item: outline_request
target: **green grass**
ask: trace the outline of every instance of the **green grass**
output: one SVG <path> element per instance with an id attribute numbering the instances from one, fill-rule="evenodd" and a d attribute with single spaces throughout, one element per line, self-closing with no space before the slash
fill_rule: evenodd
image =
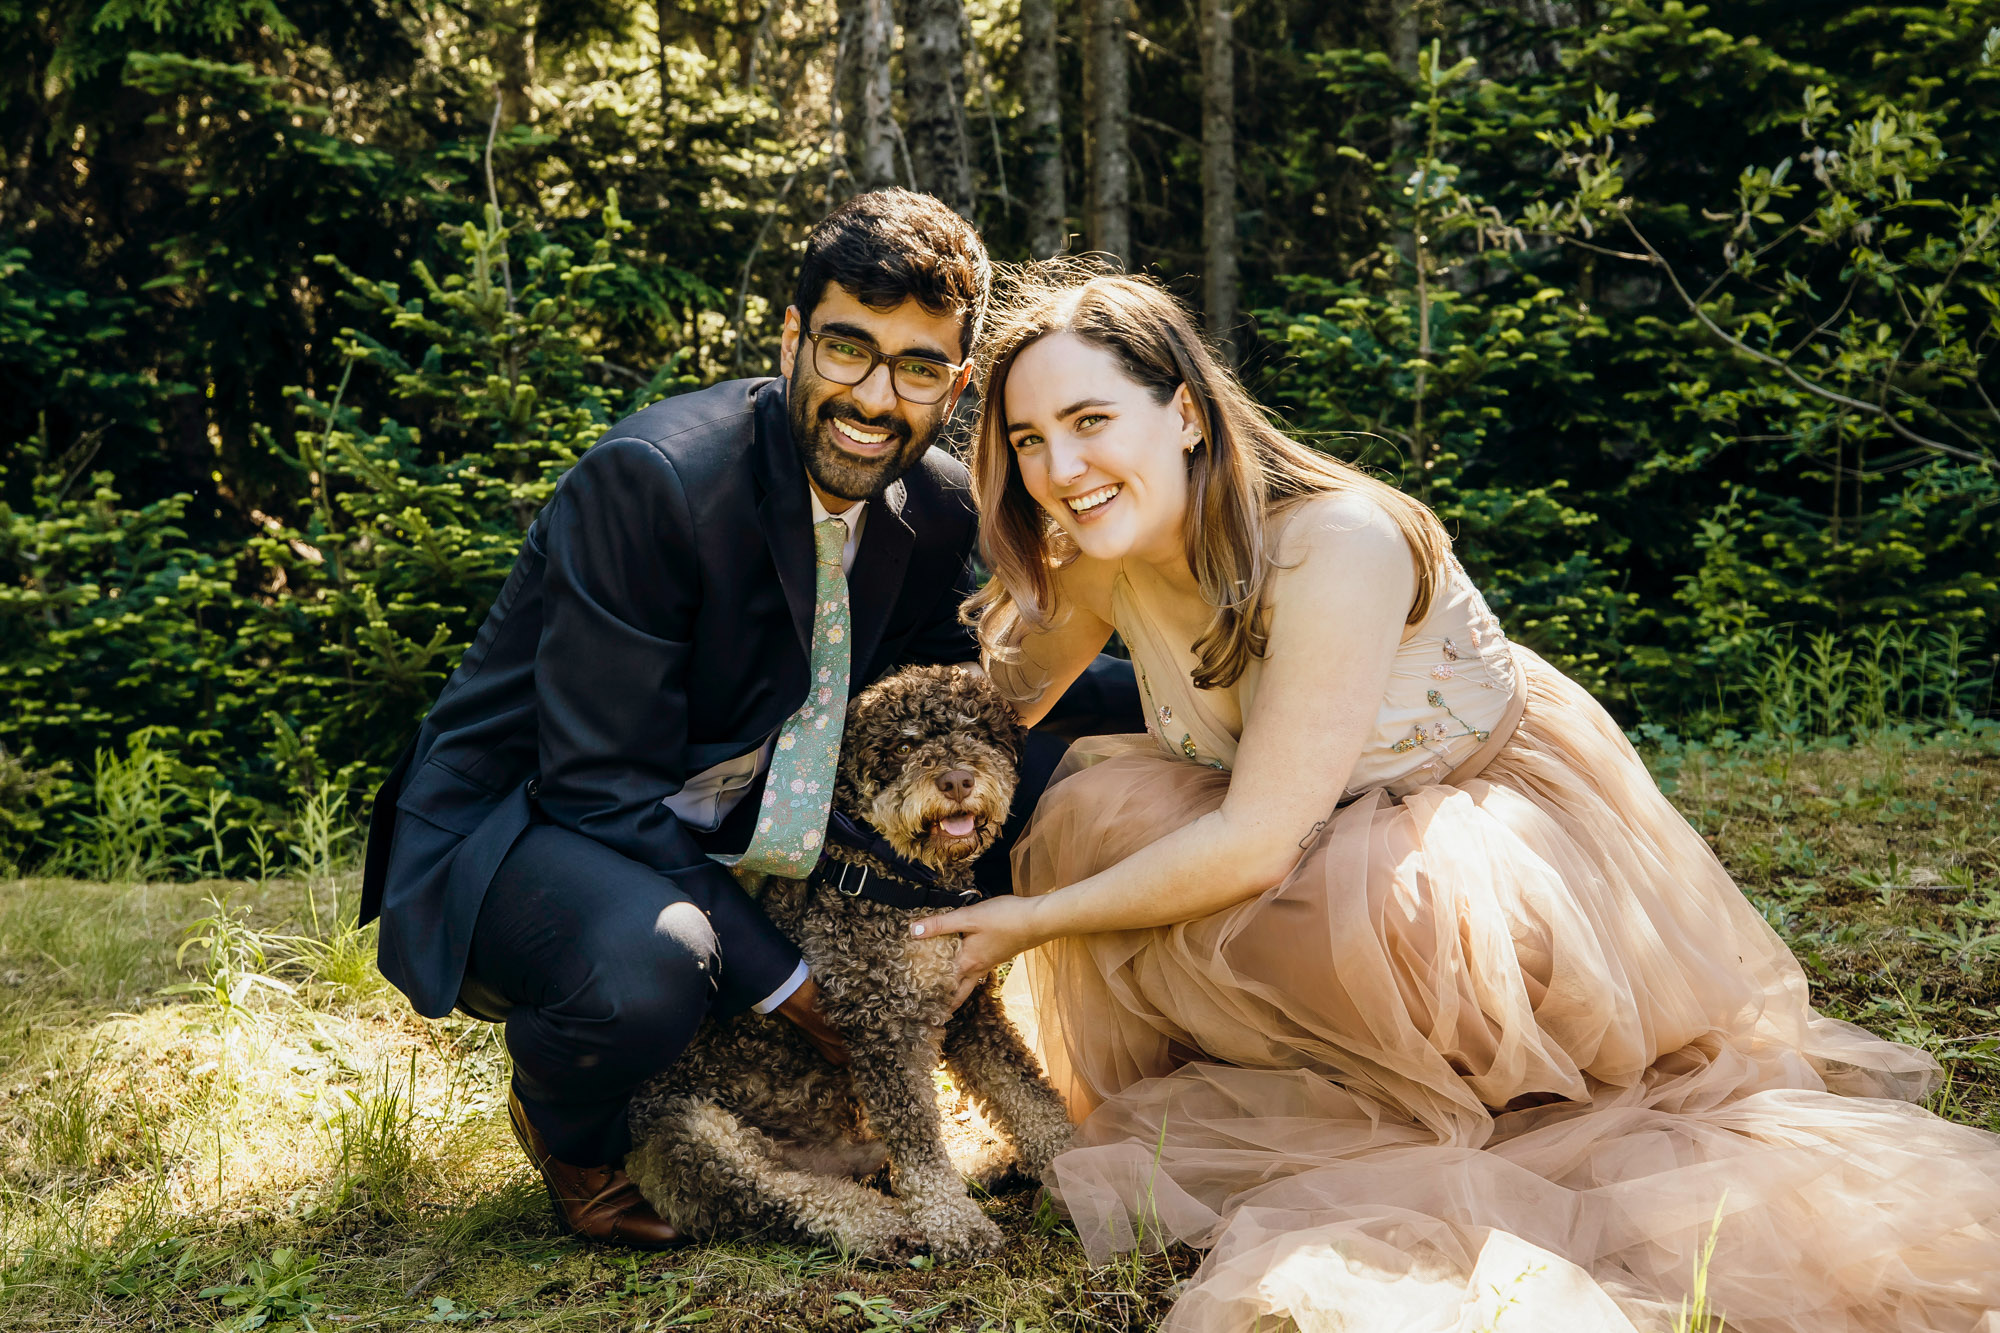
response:
<path id="1" fill-rule="evenodd" d="M 1886 733 L 1859 747 L 1839 742 L 1779 749 L 1734 748 L 1654 751 L 1648 758 L 1682 812 L 1707 836 L 1738 883 L 1801 959 L 1821 1011 L 1928 1050 L 1944 1064 L 1949 1082 L 1932 1100 L 1931 1108 L 1961 1121 L 2000 1131 L 2000 735 L 1988 724 L 1982 734 L 1919 740 L 1906 733 Z"/>
<path id="2" fill-rule="evenodd" d="M 468 1020 L 418 1021 L 368 967 L 374 936 L 344 924 L 354 896 L 323 831 L 295 858 L 310 878 L 263 883 L 111 884 L 49 879 L 0 883 L 0 1328 L 14 1329 L 709 1328 L 720 1330 L 1121 1330 L 1153 1327 L 1196 1258 L 1183 1250 L 1092 1269 L 1063 1225 L 1023 1195 L 988 1203 L 1011 1242 L 992 1262 L 932 1269 L 874 1267 L 792 1247 L 739 1243 L 636 1256 L 561 1237 L 504 1124 L 505 1055 L 492 1028 Z M 1826 1011 L 1933 1050 L 1953 1075 L 1934 1107 L 1957 1119 L 2000 1129 L 2000 737 L 1983 737 L 1688 749 L 1663 742 L 1648 759 L 1763 913 L 1797 948 Z"/>
<path id="3" fill-rule="evenodd" d="M 342 924 L 353 883 L 332 875 L 262 884 L 118 885 L 47 879 L 0 884 L 0 1329 L 479 1327 L 483 1328 L 946 1329 L 1147 1328 L 1166 1310 L 1165 1290 L 1194 1266 L 1186 1253 L 1093 1271 L 1065 1227 L 1020 1195 L 988 1204 L 1013 1240 L 996 1260 L 946 1269 L 883 1268 L 783 1246 L 736 1243 L 644 1256 L 588 1246 L 557 1234 L 541 1191 L 505 1127 L 505 1055 L 495 1028 L 469 1020 L 419 1021 L 372 970 L 373 933 Z"/>

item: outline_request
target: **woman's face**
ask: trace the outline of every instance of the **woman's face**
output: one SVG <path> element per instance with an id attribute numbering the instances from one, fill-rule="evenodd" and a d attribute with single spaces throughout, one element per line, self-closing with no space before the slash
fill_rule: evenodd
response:
<path id="1" fill-rule="evenodd" d="M 1003 407 L 1008 438 L 1028 493 L 1075 541 L 1085 556 L 1110 561 L 1133 558 L 1172 568 L 1184 568 L 1183 522 L 1189 497 L 1187 450 L 1200 436 L 1187 387 L 1182 385 L 1165 404 L 1127 375 L 1115 354 L 1067 333 L 1053 333 L 1029 345 L 1017 357 L 1006 379 Z"/>

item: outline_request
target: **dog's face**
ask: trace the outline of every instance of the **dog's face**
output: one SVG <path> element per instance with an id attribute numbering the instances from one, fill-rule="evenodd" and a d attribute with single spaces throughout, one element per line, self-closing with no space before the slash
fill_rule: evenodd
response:
<path id="1" fill-rule="evenodd" d="M 963 667 L 911 667 L 879 681 L 851 700 L 846 718 L 835 798 L 837 807 L 874 827 L 900 854 L 941 871 L 962 865 L 983 853 L 999 835 L 1012 800 L 1025 732 L 1012 708 L 981 672 Z"/>

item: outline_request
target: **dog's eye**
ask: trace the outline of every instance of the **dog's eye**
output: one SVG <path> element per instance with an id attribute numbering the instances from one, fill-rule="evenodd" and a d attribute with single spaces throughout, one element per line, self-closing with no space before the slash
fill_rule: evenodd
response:
<path id="1" fill-rule="evenodd" d="M 914 748 L 912 743 L 907 740 L 896 745 L 894 753 L 899 757 L 906 757 Z"/>

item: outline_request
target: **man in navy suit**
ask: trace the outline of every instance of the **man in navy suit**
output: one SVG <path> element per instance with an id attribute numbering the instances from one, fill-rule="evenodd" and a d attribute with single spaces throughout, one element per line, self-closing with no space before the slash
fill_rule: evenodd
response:
<path id="1" fill-rule="evenodd" d="M 563 479 L 535 523 L 488 617 L 375 804 L 362 917 L 381 916 L 379 966 L 426 1017 L 458 1009 L 504 1025 L 515 1068 L 509 1103 L 517 1136 L 542 1171 L 562 1223 L 584 1236 L 650 1247 L 678 1239 L 623 1175 L 626 1103 L 635 1086 L 677 1058 L 704 1018 L 755 1009 L 795 1021 L 832 1060 L 845 1059 L 800 956 L 720 863 L 748 844 L 778 729 L 806 697 L 815 593 L 814 524 L 840 518 L 851 619 L 850 692 L 905 664 L 975 661 L 975 644 L 956 616 L 971 586 L 975 522 L 965 467 L 934 446 L 965 386 L 990 279 L 987 257 L 974 229 L 935 199 L 894 189 L 861 195 L 831 213 L 810 235 L 782 338 L 779 379 L 734 381 L 655 404 L 612 428 Z M 1129 669 L 1105 659 L 1067 699 L 1076 732 L 1109 712 L 1111 729 L 1138 729 Z M 1032 742 L 1010 836 L 1045 782 L 1061 742 Z M 1007 837 L 979 869 L 987 891 L 1007 891 Z"/>

